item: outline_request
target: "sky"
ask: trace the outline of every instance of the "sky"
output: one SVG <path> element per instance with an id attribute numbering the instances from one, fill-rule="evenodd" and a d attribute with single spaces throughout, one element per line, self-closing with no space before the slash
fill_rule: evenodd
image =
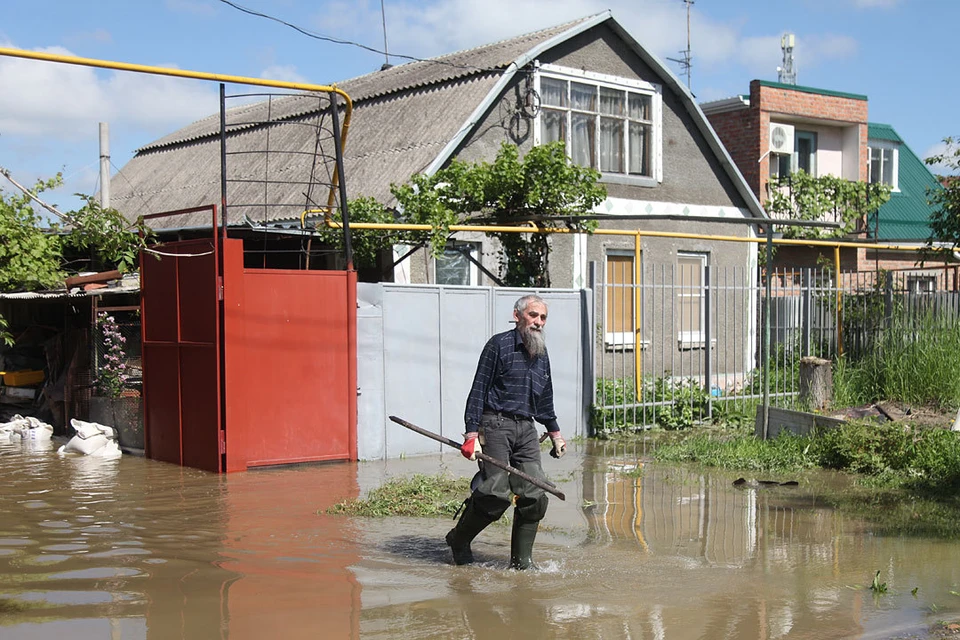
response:
<path id="1" fill-rule="evenodd" d="M 0 8 L 0 47 L 221 74 L 328 85 L 378 70 L 385 61 L 398 65 L 412 58 L 427 58 L 534 31 L 606 10 L 643 46 L 685 82 L 688 76 L 675 61 L 687 47 L 689 12 L 690 88 L 700 103 L 747 93 L 751 79 L 778 81 L 782 34 L 795 33 L 794 63 L 799 85 L 868 96 L 869 121 L 892 125 L 913 151 L 923 159 L 943 149 L 942 138 L 960 135 L 954 115 L 960 99 L 960 83 L 952 70 L 960 3 L 955 0 L 713 0 L 523 0 L 98 0 L 92 3 L 73 0 L 4 0 Z M 123 180 L 122 169 L 138 148 L 193 121 L 218 112 L 218 86 L 215 82 L 167 77 L 0 56 L 0 165 L 24 186 L 63 172 L 64 186 L 41 197 L 67 211 L 81 206 L 74 193 L 93 194 L 99 190 L 99 122 L 108 123 L 112 180 Z M 9 194 L 17 189 L 0 176 L 0 189 Z M 264 89 L 231 87 L 228 91 L 260 91 Z M 241 8 L 276 18 L 255 17 Z"/>

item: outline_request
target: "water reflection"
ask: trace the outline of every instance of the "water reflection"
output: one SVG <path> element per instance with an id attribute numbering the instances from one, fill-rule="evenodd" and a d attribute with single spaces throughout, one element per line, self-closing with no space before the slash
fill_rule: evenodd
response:
<path id="1" fill-rule="evenodd" d="M 49 638 L 61 634 L 74 638 L 520 638 L 890 638 L 920 633 L 935 620 L 960 617 L 960 544 L 940 540 L 878 536 L 870 524 L 830 509 L 820 497 L 834 476 L 814 475 L 795 487 L 734 487 L 728 474 L 650 464 L 643 449 L 575 444 L 561 461 L 548 461 L 548 472 L 569 498 L 552 502 L 534 551 L 539 571 L 508 571 L 510 527 L 491 525 L 474 544 L 477 566 L 453 567 L 442 537 L 453 523 L 444 519 L 354 519 L 322 513 L 326 507 L 398 476 L 443 472 L 471 476 L 473 468 L 456 454 L 357 465 L 337 464 L 246 472 L 225 477 L 128 456 L 110 461 L 58 456 L 53 450 L 0 447 L 0 638 Z M 889 592 L 876 596 L 866 587 L 878 569 Z"/>
<path id="2" fill-rule="evenodd" d="M 15 445 L 0 449 L 0 512 L 4 513 L 0 529 L 0 635 L 4 638 L 49 638 L 62 631 L 67 619 L 70 638 L 265 638 L 280 632 L 285 637 L 356 637 L 359 589 L 348 567 L 357 560 L 344 519 L 318 519 L 316 509 L 333 499 L 357 494 L 356 480 L 342 471 L 290 469 L 225 477 L 128 456 L 117 461 L 58 455 L 50 449 L 22 451 Z"/>

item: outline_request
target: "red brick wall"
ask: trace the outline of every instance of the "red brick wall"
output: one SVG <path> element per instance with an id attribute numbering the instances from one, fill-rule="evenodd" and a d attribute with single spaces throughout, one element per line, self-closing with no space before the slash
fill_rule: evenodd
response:
<path id="1" fill-rule="evenodd" d="M 745 107 L 740 109 L 709 115 L 708 119 L 722 142 L 730 154 L 732 159 L 743 175 L 748 185 L 755 194 L 759 194 L 760 182 L 760 174 L 756 160 L 762 152 L 760 150 L 761 140 L 756 134 L 758 127 L 756 120 L 758 114 L 754 110 Z"/>
<path id="2" fill-rule="evenodd" d="M 868 146 L 868 101 L 849 97 L 834 96 L 776 87 L 763 86 L 760 80 L 753 80 L 750 85 L 750 109 L 756 112 L 756 120 L 759 125 L 760 156 L 769 151 L 768 140 L 766 134 L 773 113 L 774 119 L 802 117 L 835 122 L 839 124 L 857 124 L 859 131 L 859 180 L 867 180 Z M 769 179 L 769 160 L 758 163 L 759 178 L 757 182 L 757 194 L 762 203 L 766 202 L 766 186 Z"/>

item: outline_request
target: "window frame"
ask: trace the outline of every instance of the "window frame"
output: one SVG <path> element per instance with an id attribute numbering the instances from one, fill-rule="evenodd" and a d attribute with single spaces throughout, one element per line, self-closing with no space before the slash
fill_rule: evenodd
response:
<path id="1" fill-rule="evenodd" d="M 601 182 L 640 186 L 657 186 L 663 179 L 662 143 L 663 133 L 662 110 L 662 86 L 645 81 L 592 72 L 551 64 L 541 64 L 534 75 L 534 88 L 541 99 L 534 125 L 534 145 L 542 144 L 543 113 L 545 109 L 553 113 L 564 112 L 563 136 L 568 156 L 572 159 L 572 118 L 573 114 L 593 116 L 593 136 L 591 154 L 594 166 L 599 172 L 601 161 L 601 119 L 619 117 L 623 123 L 621 155 L 624 165 L 625 172 L 601 171 Z M 651 167 L 650 175 L 629 174 L 630 146 L 630 123 L 638 120 L 631 120 L 629 116 L 629 93 L 644 95 L 650 98 L 650 114 L 649 125 L 651 129 L 649 156 Z M 544 105 L 542 99 L 542 83 L 543 77 L 567 82 L 567 104 L 560 106 Z M 570 100 L 571 83 L 593 85 L 596 89 L 597 101 L 593 111 L 574 108 Z M 621 117 L 603 113 L 600 104 L 601 89 L 611 89 L 625 92 L 626 115 Z"/>
<path id="2" fill-rule="evenodd" d="M 705 348 L 705 324 L 706 268 L 709 262 L 709 254 L 704 252 L 690 251 L 677 251 L 677 270 L 674 286 L 677 291 L 676 298 L 677 312 L 675 316 L 675 321 L 678 325 L 677 336 L 678 348 L 684 350 Z M 681 259 L 696 260 L 700 265 L 699 292 L 684 293 L 684 289 L 692 286 L 684 286 L 681 274 Z M 683 309 L 682 300 L 694 298 L 698 299 L 699 326 L 698 330 L 684 330 L 682 326 L 682 319 Z"/>
<path id="3" fill-rule="evenodd" d="M 636 345 L 637 314 L 636 295 L 636 282 L 634 282 L 636 271 L 636 257 L 635 252 L 625 249 L 608 248 L 604 253 L 604 286 L 603 329 L 604 343 L 607 349 L 633 350 Z M 633 327 L 631 331 L 612 331 L 612 318 L 610 318 L 610 296 L 616 286 L 622 286 L 624 290 L 630 289 L 631 321 Z M 630 267 L 630 283 L 611 283 L 609 276 L 610 257 L 621 258 L 628 258 Z"/>
<path id="4" fill-rule="evenodd" d="M 907 293 L 911 295 L 930 295 L 937 292 L 938 280 L 935 275 L 925 274 L 919 274 L 917 275 L 911 275 L 907 276 L 906 281 Z"/>
<path id="5" fill-rule="evenodd" d="M 469 247 L 469 253 L 475 260 L 480 261 L 481 242 L 474 242 L 460 241 L 447 246 L 444 250 L 444 256 L 448 250 L 462 253 L 456 250 L 452 247 Z M 443 286 L 479 286 L 480 282 L 480 274 L 479 269 L 476 264 L 468 260 L 467 262 L 468 268 L 467 276 L 469 281 L 467 284 L 443 284 Z M 434 282 L 439 285 L 438 268 L 438 262 L 442 258 L 438 257 L 434 259 Z"/>
<path id="6" fill-rule="evenodd" d="M 792 156 L 791 174 L 801 169 L 800 151 L 801 141 L 806 141 L 810 143 L 811 150 L 807 153 L 810 170 L 806 172 L 813 177 L 818 177 L 817 159 L 818 151 L 818 133 L 815 131 L 811 131 L 795 129 L 794 152 Z"/>
<path id="7" fill-rule="evenodd" d="M 868 175 L 867 180 L 868 184 L 872 184 L 876 182 L 883 184 L 890 184 L 892 192 L 899 192 L 899 144 L 890 141 L 878 140 L 868 140 L 868 147 L 867 169 Z M 885 182 L 882 177 L 884 164 L 882 151 L 887 151 L 891 151 L 891 174 L 892 178 L 890 183 Z M 880 170 L 881 176 L 879 180 L 873 181 L 873 157 L 874 151 L 880 151 Z"/>

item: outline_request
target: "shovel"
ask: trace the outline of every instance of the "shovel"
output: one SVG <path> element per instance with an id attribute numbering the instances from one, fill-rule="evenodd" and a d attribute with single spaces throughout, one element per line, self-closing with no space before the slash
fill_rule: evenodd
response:
<path id="1" fill-rule="evenodd" d="M 506 463 L 481 452 L 477 452 L 476 457 L 488 464 L 495 466 L 524 480 L 565 501 L 565 495 L 552 483 L 546 480 L 536 478 Z M 460 443 L 427 430 L 395 416 L 389 416 L 390 420 L 420 434 L 459 450 L 462 447 Z"/>

